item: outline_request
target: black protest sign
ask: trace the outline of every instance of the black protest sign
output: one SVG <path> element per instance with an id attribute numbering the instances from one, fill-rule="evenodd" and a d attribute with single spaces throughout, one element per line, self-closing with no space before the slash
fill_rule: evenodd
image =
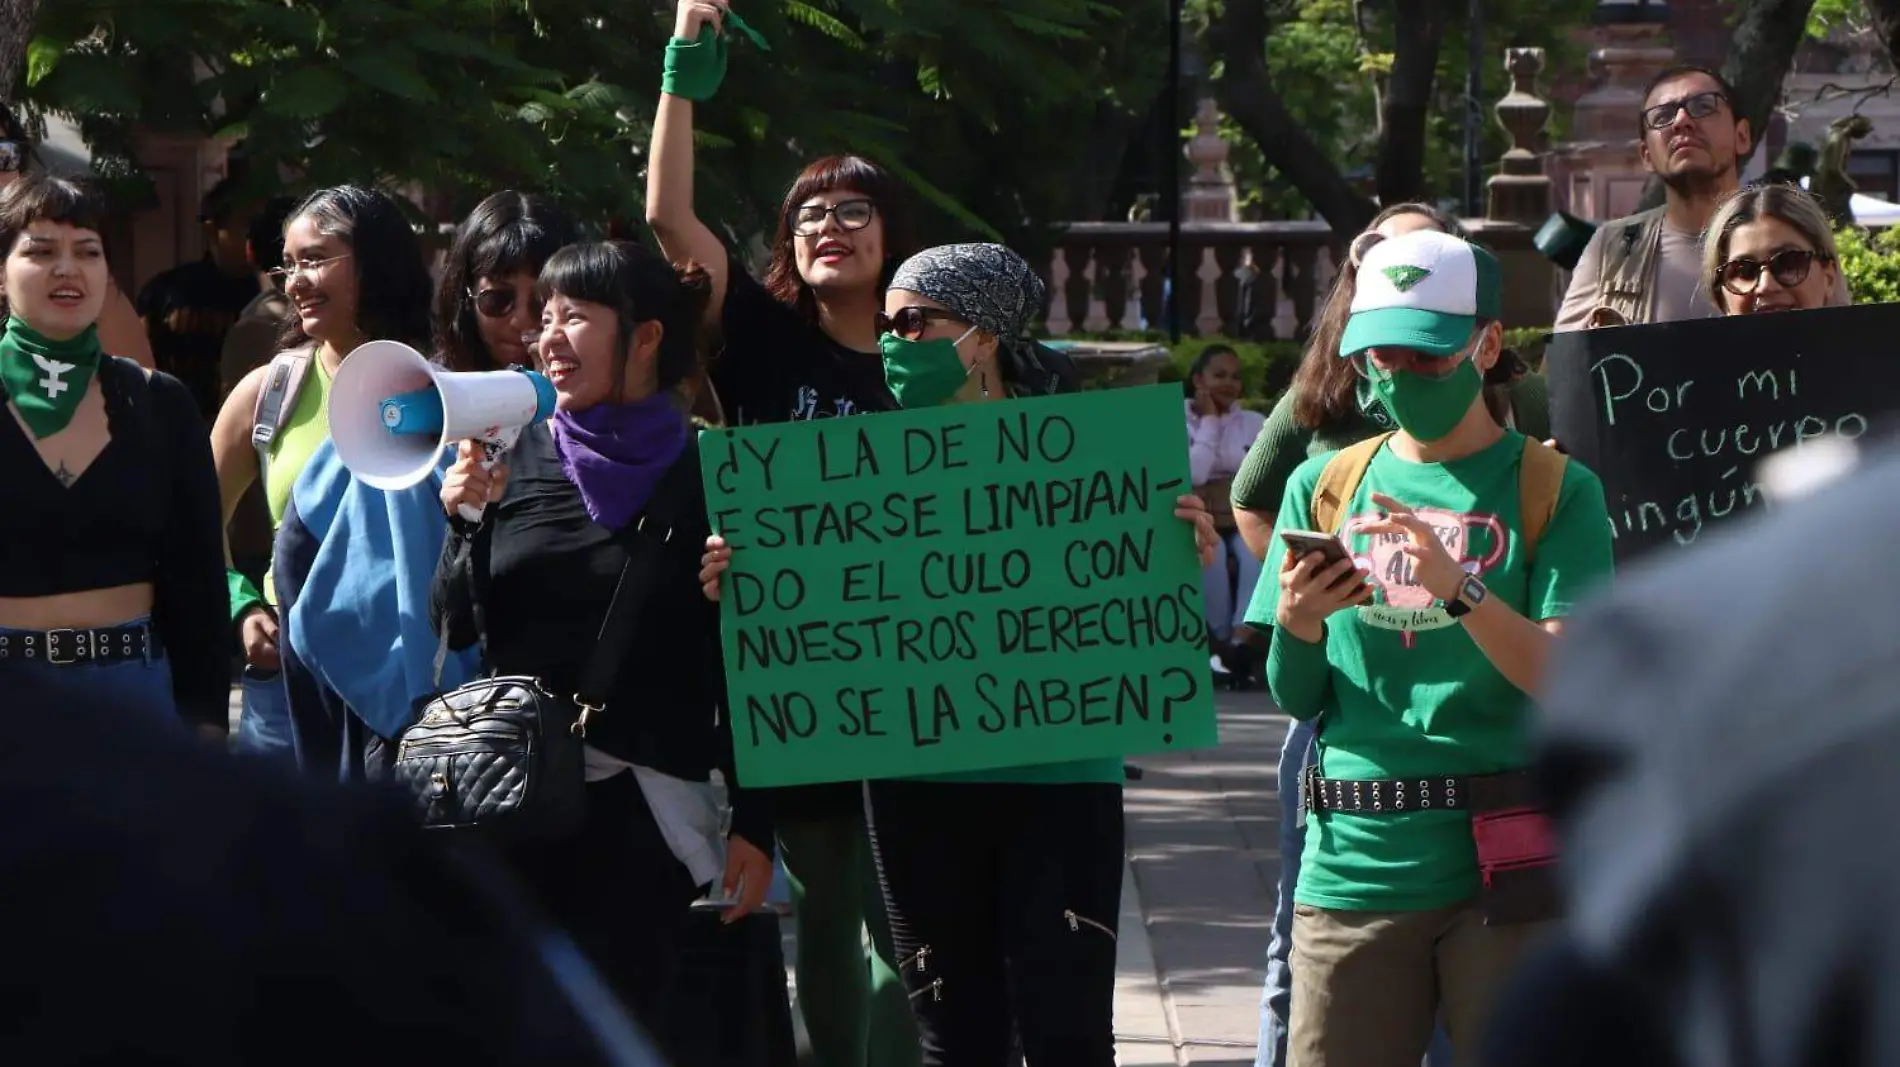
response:
<path id="1" fill-rule="evenodd" d="M 1831 438 L 1854 439 L 1882 429 L 1886 417 L 1900 402 L 1900 364 L 1894 346 L 1900 335 L 1900 304 L 1879 304 L 1567 332 L 1556 335 L 1546 351 L 1554 433 L 1565 449 L 1599 475 L 1604 483 L 1619 561 L 1634 558 L 1660 547 L 1693 545 L 1710 527 L 1764 509 L 1769 503 L 1756 479 L 1759 463 L 1774 453 Z"/>

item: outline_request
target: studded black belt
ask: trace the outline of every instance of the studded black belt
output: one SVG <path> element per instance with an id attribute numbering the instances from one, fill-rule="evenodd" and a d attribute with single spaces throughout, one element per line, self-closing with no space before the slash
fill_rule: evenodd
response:
<path id="1" fill-rule="evenodd" d="M 1466 778 L 1456 776 L 1444 776 L 1375 780 L 1345 780 L 1320 777 L 1316 765 L 1306 768 L 1302 781 L 1302 805 L 1309 812 L 1349 812 L 1357 814 L 1390 814 L 1434 810 L 1466 810 L 1470 802 Z"/>
<path id="2" fill-rule="evenodd" d="M 125 626 L 39 631 L 13 631 L 0 633 L 0 661 L 42 662 L 57 666 L 112 663 L 149 658 L 153 650 L 152 632 L 148 624 L 140 623 Z"/>

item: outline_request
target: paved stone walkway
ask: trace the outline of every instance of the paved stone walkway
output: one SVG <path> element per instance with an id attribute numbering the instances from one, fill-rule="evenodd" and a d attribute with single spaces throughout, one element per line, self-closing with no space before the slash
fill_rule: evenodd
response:
<path id="1" fill-rule="evenodd" d="M 1262 693 L 1220 694 L 1221 745 L 1217 748 L 1136 760 L 1146 774 L 1127 788 L 1125 805 L 1131 870 L 1125 887 L 1116 1009 L 1118 1058 L 1122 1067 L 1176 1067 L 1187 1064 L 1241 1067 L 1254 1063 L 1265 958 L 1278 878 L 1276 768 L 1287 721 Z"/>

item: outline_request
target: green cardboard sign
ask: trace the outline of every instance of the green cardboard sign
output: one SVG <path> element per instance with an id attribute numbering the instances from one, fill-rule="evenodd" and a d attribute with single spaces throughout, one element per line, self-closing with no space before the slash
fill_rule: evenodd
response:
<path id="1" fill-rule="evenodd" d="M 701 444 L 710 518 L 735 550 L 722 586 L 722 628 L 738 772 L 749 785 L 774 786 L 1000 768 L 1217 744 L 1200 575 L 1192 529 L 1171 513 L 1189 485 L 1184 414 L 1178 387 L 1152 387 L 703 432 Z"/>

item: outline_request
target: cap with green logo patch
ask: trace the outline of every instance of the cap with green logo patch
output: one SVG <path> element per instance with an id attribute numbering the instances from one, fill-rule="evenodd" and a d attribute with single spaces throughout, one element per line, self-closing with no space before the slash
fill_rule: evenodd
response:
<path id="1" fill-rule="evenodd" d="M 1376 347 L 1403 347 L 1441 356 L 1454 355 L 1466 346 L 1479 318 L 1494 319 L 1500 316 L 1500 267 L 1494 256 L 1484 249 L 1448 234 L 1432 230 L 1419 230 L 1377 243 L 1361 258 L 1350 315 L 1340 343 L 1340 356 L 1352 356 Z"/>

